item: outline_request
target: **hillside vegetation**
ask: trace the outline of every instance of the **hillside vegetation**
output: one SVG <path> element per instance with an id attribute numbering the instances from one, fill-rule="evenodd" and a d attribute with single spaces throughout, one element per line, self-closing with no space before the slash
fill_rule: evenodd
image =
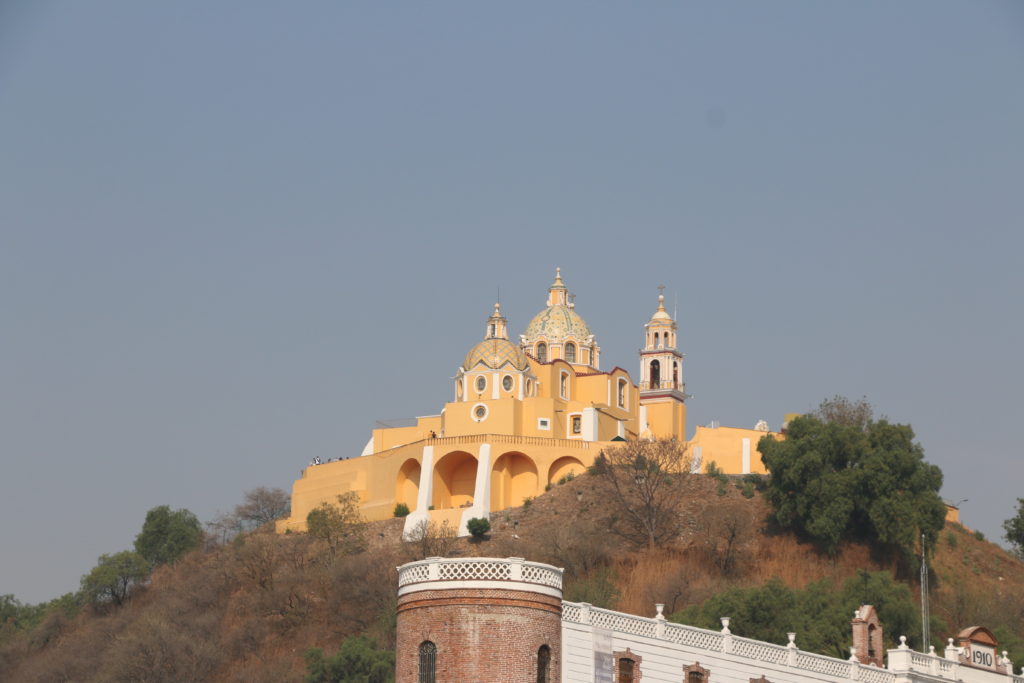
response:
<path id="1" fill-rule="evenodd" d="M 351 636 L 366 635 L 382 649 L 393 648 L 397 565 L 432 555 L 520 556 L 566 568 L 565 597 L 652 617 L 655 602 L 665 603 L 667 614 L 686 612 L 700 621 L 702 608 L 724 591 L 767 586 L 776 594 L 817 582 L 815 591 L 842 590 L 843 584 L 870 572 L 864 591 L 874 590 L 880 573 L 907 587 L 907 599 L 917 599 L 916 568 L 900 555 L 874 553 L 863 543 L 843 543 L 831 555 L 772 525 L 767 504 L 753 481 L 702 475 L 685 477 L 681 529 L 671 541 L 650 545 L 608 533 L 614 515 L 604 480 L 596 473 L 566 481 L 520 507 L 492 514 L 490 534 L 482 540 L 453 539 L 449 530 L 432 528 L 416 543 L 401 542 L 401 518 L 359 526 L 362 543 L 339 547 L 328 539 L 305 534 L 276 535 L 266 526 L 231 537 L 207 537 L 203 545 L 172 564 L 159 565 L 148 581 L 134 586 L 121 606 L 99 601 L 77 609 L 73 601 L 51 606 L 35 624 L 6 623 L 0 629 L 0 680 L 22 683 L 69 681 L 186 681 L 261 682 L 302 681 L 307 674 L 304 653 L 316 646 L 331 655 Z M 947 525 L 938 535 L 932 572 L 932 633 L 937 646 L 962 627 L 979 624 L 992 628 L 1018 663 L 1024 660 L 1024 648 L 1011 634 L 1024 634 L 1024 563 L 957 525 Z M 733 631 L 743 634 L 744 625 L 733 618 Z M 784 630 L 774 641 L 785 642 Z"/>

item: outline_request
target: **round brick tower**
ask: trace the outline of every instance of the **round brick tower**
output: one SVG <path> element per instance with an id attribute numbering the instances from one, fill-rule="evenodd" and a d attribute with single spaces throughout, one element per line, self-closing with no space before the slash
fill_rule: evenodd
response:
<path id="1" fill-rule="evenodd" d="M 399 586 L 397 610 L 396 683 L 557 683 L 560 679 L 561 639 L 562 570 L 546 564 L 528 562 L 521 558 L 435 558 L 404 564 L 398 568 Z"/>

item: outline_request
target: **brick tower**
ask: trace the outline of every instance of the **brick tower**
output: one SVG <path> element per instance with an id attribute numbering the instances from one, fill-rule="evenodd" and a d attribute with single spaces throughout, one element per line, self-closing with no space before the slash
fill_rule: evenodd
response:
<path id="1" fill-rule="evenodd" d="M 561 641 L 562 570 L 545 564 L 528 562 L 521 558 L 438 558 L 434 557 L 400 566 L 397 611 L 396 683 L 555 683 L 560 681 Z"/>

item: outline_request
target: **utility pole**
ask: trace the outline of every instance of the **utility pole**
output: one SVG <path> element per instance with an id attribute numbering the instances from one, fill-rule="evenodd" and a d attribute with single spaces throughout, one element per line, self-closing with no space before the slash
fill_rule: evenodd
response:
<path id="1" fill-rule="evenodd" d="M 928 571 L 925 541 L 925 535 L 922 531 L 921 538 L 921 562 L 920 579 L 921 601 L 922 635 L 922 640 L 921 651 L 927 654 L 930 641 L 930 613 L 929 604 Z"/>

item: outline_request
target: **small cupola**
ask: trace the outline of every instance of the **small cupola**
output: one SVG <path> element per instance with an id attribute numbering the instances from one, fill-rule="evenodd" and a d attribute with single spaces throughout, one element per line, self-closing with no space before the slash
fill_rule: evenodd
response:
<path id="1" fill-rule="evenodd" d="M 487 327 L 484 339 L 508 339 L 507 324 L 507 320 L 501 313 L 501 307 L 500 303 L 495 303 L 494 311 L 487 321 Z"/>

